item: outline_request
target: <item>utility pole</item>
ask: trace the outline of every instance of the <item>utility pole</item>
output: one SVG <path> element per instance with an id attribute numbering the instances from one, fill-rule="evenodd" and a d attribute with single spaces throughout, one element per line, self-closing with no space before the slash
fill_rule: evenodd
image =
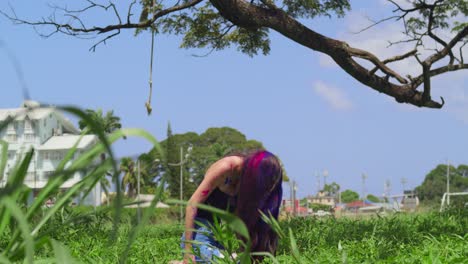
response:
<path id="1" fill-rule="evenodd" d="M 292 203 L 293 209 L 293 216 L 296 216 L 297 215 L 296 206 L 296 183 L 294 179 L 292 182 L 292 187 L 293 199 Z"/>
<path id="2" fill-rule="evenodd" d="M 384 194 L 385 198 L 389 199 L 388 198 L 390 195 L 390 187 L 391 185 L 390 180 L 387 179 L 385 182 L 384 187 Z"/>
<path id="3" fill-rule="evenodd" d="M 141 213 L 140 204 L 141 200 L 140 193 L 140 160 L 137 160 L 137 194 L 138 200 L 137 217 L 137 222 L 139 225 L 141 218 Z"/>
<path id="4" fill-rule="evenodd" d="M 320 185 L 320 176 L 319 171 L 315 171 L 315 173 L 317 180 L 317 196 L 320 191 L 321 190 Z"/>
<path id="5" fill-rule="evenodd" d="M 180 199 L 182 202 L 183 198 L 183 162 L 184 164 L 183 157 L 183 149 L 181 145 L 180 150 Z M 183 207 L 181 204 L 180 209 L 180 217 L 182 223 L 183 215 Z"/>
<path id="6" fill-rule="evenodd" d="M 401 177 L 401 182 L 403 190 L 403 194 L 404 194 L 406 187 L 407 179 L 403 177 L 402 179 Z"/>
<path id="7" fill-rule="evenodd" d="M 293 190 L 294 180 L 291 179 L 289 183 L 290 185 L 290 207 L 294 213 L 294 208 L 293 210 L 294 204 L 293 200 L 294 198 L 294 192 Z"/>
<path id="8" fill-rule="evenodd" d="M 368 177 L 364 172 L 362 175 L 362 200 L 364 204 L 365 198 L 365 182 Z"/>
<path id="9" fill-rule="evenodd" d="M 450 205 L 450 187 L 449 189 L 450 183 L 450 176 L 449 178 L 450 170 L 450 166 L 448 158 L 447 160 L 447 184 L 446 188 L 447 196 L 447 205 Z"/>
<path id="10" fill-rule="evenodd" d="M 324 181 L 324 185 L 323 189 L 325 190 L 326 183 L 326 179 L 329 175 L 329 173 L 327 169 L 326 168 L 323 172 Z"/>
<path id="11" fill-rule="evenodd" d="M 187 162 L 189 156 L 192 150 L 192 144 L 190 144 L 187 150 L 187 153 L 184 160 L 183 152 L 183 148 L 181 145 L 180 150 L 180 162 L 178 163 L 168 163 L 169 166 L 180 166 L 180 199 L 182 202 L 183 198 L 183 165 L 186 161 Z M 183 219 L 183 208 L 184 208 L 181 204 L 180 207 L 180 220 L 182 223 Z"/>
<path id="12" fill-rule="evenodd" d="M 297 215 L 296 204 L 296 194 L 297 186 L 295 180 L 290 180 L 290 186 L 291 190 L 290 194 L 291 198 L 290 196 L 292 211 L 292 215 L 295 216 Z"/>

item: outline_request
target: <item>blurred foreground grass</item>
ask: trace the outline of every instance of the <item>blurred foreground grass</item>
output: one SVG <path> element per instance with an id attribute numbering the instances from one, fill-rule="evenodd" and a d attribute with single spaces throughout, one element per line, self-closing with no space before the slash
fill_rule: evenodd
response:
<path id="1" fill-rule="evenodd" d="M 332 218 L 297 218 L 281 221 L 280 225 L 283 230 L 290 228 L 294 234 L 302 263 L 468 263 L 468 234 L 468 215 L 466 210 L 455 210 L 443 213 L 427 213 L 412 215 L 399 214 L 382 218 L 377 216 L 368 219 L 356 220 L 345 218 L 336 219 Z M 136 219 L 136 210 L 125 209 L 123 213 L 116 241 L 111 243 L 110 238 L 113 231 L 111 218 L 106 214 L 90 215 L 90 219 L 86 219 L 70 225 L 60 225 L 61 219 L 55 219 L 42 229 L 53 239 L 61 242 L 68 247 L 70 253 L 76 260 L 87 263 L 119 263 L 119 258 L 126 247 L 130 230 Z M 177 210 L 158 209 L 149 225 L 144 226 L 128 252 L 127 263 L 165 263 L 174 259 L 182 259 L 179 245 L 183 227 L 175 221 Z M 298 263 L 291 254 L 289 238 L 282 238 L 276 257 L 279 263 Z M 46 246 L 36 252 L 35 260 L 46 259 L 54 256 L 53 248 Z M 3 235 L 0 239 L 0 248 L 6 245 L 9 235 Z M 81 214 L 86 208 L 79 208 Z M 265 263 L 272 263 L 269 259 Z M 94 210 L 89 208 L 90 213 Z"/>

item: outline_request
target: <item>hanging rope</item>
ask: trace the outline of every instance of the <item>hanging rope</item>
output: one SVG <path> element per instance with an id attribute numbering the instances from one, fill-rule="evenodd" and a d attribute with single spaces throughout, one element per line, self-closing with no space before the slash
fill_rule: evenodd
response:
<path id="1" fill-rule="evenodd" d="M 153 64 L 154 38 L 155 32 L 153 28 L 151 28 L 151 46 L 150 63 L 149 82 L 149 95 L 148 100 L 145 104 L 147 110 L 147 114 L 150 115 L 151 115 L 152 109 L 151 105 L 152 91 L 152 87 L 153 81 L 152 83 Z"/>

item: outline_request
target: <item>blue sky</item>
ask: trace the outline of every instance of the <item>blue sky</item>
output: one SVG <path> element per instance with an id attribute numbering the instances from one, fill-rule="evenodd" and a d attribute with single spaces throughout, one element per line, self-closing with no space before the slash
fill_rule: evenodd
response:
<path id="1" fill-rule="evenodd" d="M 211 127 L 230 126 L 239 130 L 249 138 L 261 141 L 267 148 L 281 157 L 289 175 L 298 182 L 298 197 L 317 191 L 316 171 L 329 170 L 327 182 L 336 181 L 343 187 L 361 191 L 361 173 L 367 173 L 367 192 L 379 195 L 383 192 L 385 180 L 391 180 L 392 193 L 402 192 L 401 178 L 407 178 L 409 189 L 419 185 L 430 170 L 448 158 L 453 164 L 468 163 L 468 75 L 461 71 L 436 78 L 433 82 L 434 99 L 441 95 L 446 99 L 446 106 L 440 110 L 424 109 L 398 104 L 392 99 L 377 93 L 355 81 L 323 55 L 298 45 L 272 31 L 271 55 L 251 58 L 238 52 L 235 47 L 201 58 L 193 57 L 207 51 L 179 49 L 180 39 L 172 36 L 156 36 L 153 78 L 153 115 L 147 116 L 144 106 L 148 92 L 150 37 L 146 32 L 134 38 L 133 31 L 126 31 L 93 52 L 87 51 L 97 40 L 83 40 L 57 34 L 44 40 L 31 27 L 14 25 L 0 16 L 0 39 L 4 45 L 0 46 L 0 88 L 2 92 L 0 108 L 17 107 L 23 99 L 20 82 L 6 50 L 15 56 L 19 63 L 32 98 L 41 102 L 56 104 L 71 104 L 87 108 L 113 110 L 122 120 L 123 126 L 144 128 L 160 139 L 165 139 L 167 123 L 171 122 L 174 133 L 193 131 L 200 133 Z M 346 40 L 354 46 L 369 49 L 385 57 L 408 51 L 406 47 L 386 49 L 386 38 L 396 38 L 401 29 L 395 23 L 388 23 L 359 35 L 351 34 L 368 23 L 366 16 L 375 17 L 382 14 L 389 6 L 382 1 L 360 1 L 345 18 L 332 20 L 324 18 L 304 22 L 313 29 L 330 37 Z M 33 19 L 51 13 L 42 1 L 13 1 L 17 15 Z M 138 139 L 130 139 L 114 146 L 118 156 L 132 155 L 149 150 L 150 144 Z M 413 71 L 419 66 L 410 63 L 397 66 L 397 69 Z M 0 9 L 7 10 L 8 4 L 1 2 Z"/>

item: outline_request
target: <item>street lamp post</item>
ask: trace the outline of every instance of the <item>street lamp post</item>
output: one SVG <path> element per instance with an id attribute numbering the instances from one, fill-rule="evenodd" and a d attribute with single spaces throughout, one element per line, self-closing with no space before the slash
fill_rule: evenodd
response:
<path id="1" fill-rule="evenodd" d="M 292 184 L 292 200 L 293 198 L 292 202 L 293 216 L 297 216 L 296 200 L 296 196 L 297 186 L 296 182 L 293 179 Z"/>
<path id="2" fill-rule="evenodd" d="M 190 144 L 185 155 L 185 159 L 183 153 L 183 148 L 181 145 L 180 150 L 180 162 L 174 164 L 168 163 L 168 165 L 173 166 L 180 166 L 180 200 L 183 200 L 183 167 L 184 163 L 186 163 L 189 156 L 192 150 L 192 145 Z M 180 209 L 180 219 L 182 222 L 183 216 L 183 207 L 181 204 Z"/>
<path id="3" fill-rule="evenodd" d="M 448 158 L 447 160 L 447 184 L 446 188 L 447 198 L 447 205 L 450 205 L 450 196 L 449 194 L 450 190 L 449 185 L 450 187 L 450 180 L 449 176 L 450 172 L 450 166 Z"/>
<path id="4" fill-rule="evenodd" d="M 320 184 L 320 176 L 319 171 L 315 171 L 315 175 L 317 179 L 317 197 L 319 193 L 321 191 Z"/>
<path id="5" fill-rule="evenodd" d="M 407 180 L 404 176 L 402 179 L 401 177 L 401 182 L 403 190 L 403 194 L 405 194 L 405 192 Z"/>
<path id="6" fill-rule="evenodd" d="M 326 183 L 326 179 L 329 175 L 329 173 L 327 169 L 326 168 L 323 172 L 324 182 L 324 188 L 323 188 L 325 191 Z"/>
<path id="7" fill-rule="evenodd" d="M 365 186 L 365 182 L 368 177 L 366 173 L 363 173 L 362 176 L 362 200 L 364 204 L 365 200 L 365 193 L 366 189 Z"/>
<path id="8" fill-rule="evenodd" d="M 183 198 L 183 162 L 183 149 L 184 148 L 180 147 L 180 199 L 182 202 Z M 183 208 L 184 207 L 180 206 L 180 217 L 182 223 L 183 213 Z"/>
<path id="9" fill-rule="evenodd" d="M 138 200 L 137 217 L 137 223 L 140 223 L 141 216 L 140 201 L 141 203 L 140 190 L 140 160 L 137 160 L 137 196 Z"/>

